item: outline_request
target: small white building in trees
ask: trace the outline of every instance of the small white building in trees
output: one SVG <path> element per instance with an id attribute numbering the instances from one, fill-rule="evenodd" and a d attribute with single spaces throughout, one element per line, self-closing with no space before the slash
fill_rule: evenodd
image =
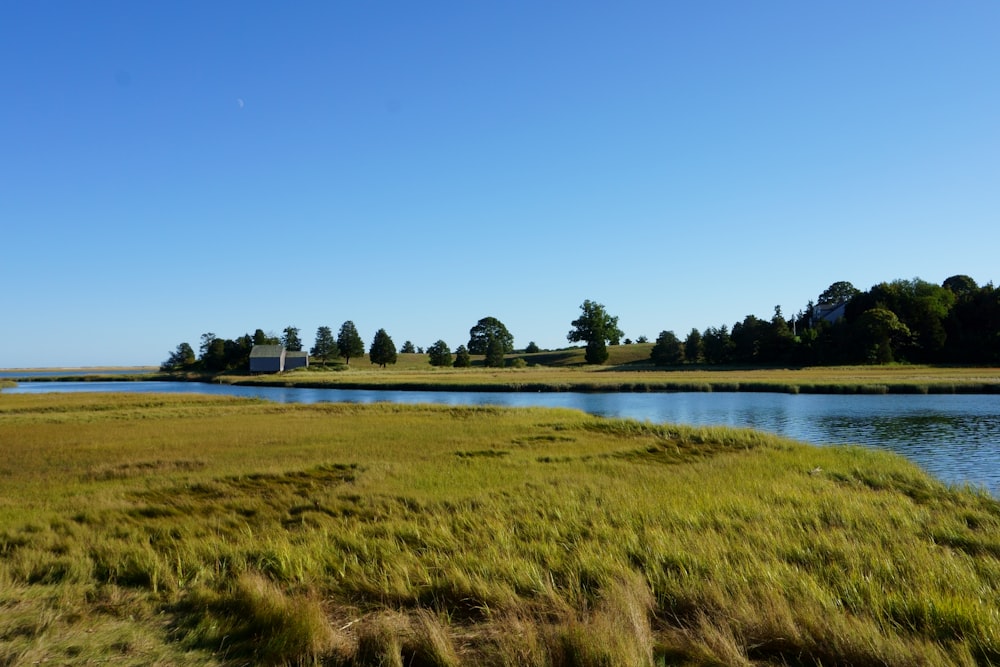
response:
<path id="1" fill-rule="evenodd" d="M 308 367 L 308 354 L 303 351 L 288 351 L 281 345 L 254 345 L 250 352 L 249 363 L 249 370 L 253 373 L 276 373 L 303 367 Z"/>
<path id="2" fill-rule="evenodd" d="M 816 326 L 819 322 L 824 321 L 833 324 L 845 316 L 847 301 L 840 301 L 842 302 L 827 304 L 820 304 L 813 306 L 811 321 L 811 326 Z"/>

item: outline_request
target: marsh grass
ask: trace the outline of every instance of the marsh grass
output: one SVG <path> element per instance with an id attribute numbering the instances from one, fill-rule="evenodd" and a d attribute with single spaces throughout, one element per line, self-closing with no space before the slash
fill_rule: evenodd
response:
<path id="1" fill-rule="evenodd" d="M 680 392 L 760 392 L 841 394 L 934 393 L 1000 393 L 1000 369 L 922 366 L 854 366 L 836 367 L 732 369 L 728 368 L 683 367 L 667 370 L 637 364 L 633 361 L 602 366 L 566 365 L 530 365 L 518 368 L 493 369 L 477 367 L 469 369 L 431 368 L 412 363 L 403 368 L 373 369 L 358 367 L 337 371 L 295 372 L 278 376 L 261 375 L 257 376 L 234 375 L 218 378 L 230 383 L 343 388 L 373 388 L 454 391 L 559 391 Z"/>
<path id="2" fill-rule="evenodd" d="M 946 487 L 897 456 L 859 448 L 815 448 L 746 429 L 692 428 L 599 418 L 568 410 L 389 405 L 284 405 L 201 395 L 0 395 L 0 663 L 232 664 L 449 665 L 989 665 L 1000 660 L 1000 503 L 979 490 Z"/>

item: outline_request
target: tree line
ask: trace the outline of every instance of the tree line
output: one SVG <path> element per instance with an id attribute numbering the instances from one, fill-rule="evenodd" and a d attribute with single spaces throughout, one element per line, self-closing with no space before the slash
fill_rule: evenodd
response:
<path id="1" fill-rule="evenodd" d="M 188 370 L 213 372 L 246 369 L 249 365 L 250 353 L 255 345 L 281 345 L 288 351 L 304 351 L 304 345 L 298 328 L 291 326 L 285 328 L 280 336 L 266 333 L 261 329 L 234 339 L 223 339 L 210 332 L 202 334 L 198 352 L 187 342 L 180 343 L 159 368 L 164 371 Z M 459 345 L 453 354 L 447 343 L 440 339 L 426 349 L 430 364 L 436 366 L 468 367 L 472 365 L 471 355 L 482 355 L 486 366 L 501 367 L 505 365 L 505 355 L 514 352 L 514 339 L 503 323 L 495 317 L 485 317 L 470 329 L 469 345 Z M 335 337 L 330 326 L 318 326 L 313 347 L 308 351 L 311 358 L 325 364 L 340 357 L 347 366 L 351 360 L 363 357 L 366 351 L 364 343 L 354 323 L 349 320 L 344 322 Z M 384 367 L 397 361 L 397 349 L 391 337 L 384 329 L 378 329 L 368 349 L 369 362 Z M 406 341 L 400 349 L 400 353 L 424 353 L 424 349 L 415 347 L 411 341 Z M 539 351 L 535 343 L 529 343 L 527 350 Z"/>
<path id="2" fill-rule="evenodd" d="M 657 365 L 701 364 L 770 365 L 814 365 L 881 364 L 896 362 L 929 363 L 992 364 L 1000 362 L 1000 293 L 991 282 L 981 287 L 967 275 L 954 275 L 938 285 L 917 278 L 882 282 L 863 292 L 845 280 L 833 284 L 793 317 L 785 318 L 778 306 L 769 321 L 749 315 L 734 325 L 692 329 L 682 342 L 671 330 L 660 332 L 650 356 Z"/>
<path id="3" fill-rule="evenodd" d="M 223 339 L 210 332 L 202 334 L 198 352 L 187 342 L 181 343 L 160 366 L 163 371 L 197 370 L 213 372 L 248 369 L 251 350 L 256 345 L 281 345 L 288 351 L 301 351 L 305 348 L 298 328 L 289 325 L 280 336 L 266 333 L 261 329 L 234 339 Z M 506 365 L 506 356 L 515 351 L 514 338 L 503 322 L 491 315 L 479 320 L 470 330 L 468 344 L 458 346 L 454 353 L 444 340 L 438 340 L 427 348 L 428 361 L 432 366 L 467 367 L 472 366 L 472 355 L 481 355 L 486 367 L 502 367 Z M 584 314 L 572 323 L 574 328 L 567 337 L 571 341 L 587 342 L 587 359 L 589 363 L 603 363 L 607 358 L 607 344 L 617 345 L 623 335 L 617 324 L 618 318 L 609 316 L 602 305 L 588 300 L 580 307 Z M 350 360 L 364 357 L 365 347 L 353 321 L 344 321 L 336 337 L 329 326 L 318 326 L 313 347 L 309 351 L 310 358 L 325 364 L 340 357 L 349 366 Z M 394 342 L 385 329 L 378 329 L 368 351 L 370 362 L 384 367 L 397 362 L 397 352 Z M 424 349 L 415 347 L 411 341 L 406 341 L 401 348 L 401 353 L 424 353 Z M 532 341 L 523 349 L 527 353 L 540 352 L 539 347 Z"/>
<path id="4" fill-rule="evenodd" d="M 750 315 L 735 324 L 692 329 L 683 340 L 670 330 L 661 331 L 649 355 L 653 363 L 664 366 L 687 364 L 734 365 L 807 365 L 878 364 L 894 362 L 992 364 L 1000 362 L 1000 292 L 990 283 L 980 287 L 969 275 L 955 275 L 938 285 L 917 278 L 880 283 L 863 292 L 845 280 L 834 283 L 794 316 L 786 319 L 778 305 L 769 320 Z M 220 371 L 247 368 L 253 345 L 280 344 L 292 352 L 305 349 L 298 327 L 288 326 L 279 337 L 259 330 L 230 341 L 209 333 L 202 334 L 198 353 L 187 343 L 181 343 L 160 369 Z M 427 347 L 428 362 L 434 366 L 469 367 L 472 355 L 481 355 L 486 367 L 504 367 L 507 356 L 515 351 L 513 335 L 497 317 L 483 317 L 470 330 L 469 342 L 453 351 L 443 339 Z M 624 336 L 616 317 L 609 314 L 603 304 L 585 299 L 566 339 L 571 343 L 585 343 L 585 361 L 590 364 L 603 364 L 608 358 L 608 346 L 621 344 Z M 339 358 L 346 364 L 365 355 L 365 346 L 352 320 L 345 321 L 335 337 L 329 326 L 319 326 L 309 356 L 324 364 Z M 397 361 L 397 348 L 385 329 L 378 329 L 368 349 L 369 361 L 384 367 Z M 400 349 L 401 353 L 425 353 L 407 340 Z M 524 348 L 526 354 L 541 351 L 533 341 Z"/>

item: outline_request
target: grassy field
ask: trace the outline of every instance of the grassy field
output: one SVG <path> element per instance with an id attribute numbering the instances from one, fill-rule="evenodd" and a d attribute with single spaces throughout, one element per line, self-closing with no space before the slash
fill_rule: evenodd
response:
<path id="1" fill-rule="evenodd" d="M 436 390 L 548 391 L 760 391 L 794 393 L 1000 393 L 1000 368 L 944 367 L 908 365 L 746 369 L 687 366 L 664 370 L 648 363 L 648 344 L 611 347 L 613 352 L 609 365 L 585 366 L 582 349 L 532 355 L 513 355 L 509 360 L 521 366 L 494 370 L 477 365 L 469 369 L 435 368 L 428 365 L 425 355 L 401 355 L 396 367 L 378 369 L 361 360 L 346 368 L 339 365 L 326 369 L 318 365 L 278 375 L 223 375 L 221 381 L 245 384 L 270 384 L 349 388 L 382 388 Z"/>
<path id="2" fill-rule="evenodd" d="M 810 447 L 753 431 L 685 428 L 600 418 L 565 410 L 390 405 L 290 405 L 191 395 L 105 394 L 0 395 L 0 664 L 119 664 L 538 665 L 983 665 L 1000 663 L 1000 503 L 983 493 L 945 487 L 899 457 L 863 449 Z"/>
<path id="3" fill-rule="evenodd" d="M 609 363 L 599 366 L 586 365 L 582 347 L 531 354 L 517 353 L 507 356 L 508 368 L 501 369 L 484 368 L 481 357 L 473 357 L 474 367 L 464 369 L 431 367 L 426 354 L 399 354 L 397 364 L 383 369 L 371 365 L 366 357 L 354 359 L 348 367 L 339 360 L 326 365 L 314 361 L 311 367 L 280 374 L 251 375 L 246 371 L 230 373 L 171 373 L 101 374 L 36 377 L 29 380 L 38 382 L 68 380 L 73 381 L 102 380 L 128 381 L 140 379 L 184 380 L 289 386 L 431 390 L 514 391 L 622 391 L 630 392 L 693 391 L 705 392 L 756 391 L 792 393 L 852 393 L 871 394 L 900 393 L 1000 393 L 1000 368 L 906 365 L 870 366 L 834 366 L 795 368 L 740 368 L 687 365 L 666 369 L 654 366 L 649 359 L 652 344 L 609 346 Z"/>

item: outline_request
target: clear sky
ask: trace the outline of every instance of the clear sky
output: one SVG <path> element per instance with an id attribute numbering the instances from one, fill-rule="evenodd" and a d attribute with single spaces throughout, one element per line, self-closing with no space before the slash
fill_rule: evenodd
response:
<path id="1" fill-rule="evenodd" d="M 961 272 L 983 283 L 997 280 L 1000 233 L 1000 4 L 994 1 L 702 2 L 138 2 L 14 0 L 0 6 L 0 367 L 158 364 L 184 340 L 196 348 L 204 331 L 226 338 L 296 326 L 311 347 L 317 327 L 353 320 L 367 345 L 381 327 L 397 342 L 464 344 L 478 319 L 492 315 L 505 323 L 519 346 L 562 347 L 585 298 L 603 303 L 630 338 L 736 323 L 748 314 L 769 318 L 777 304 L 790 316 L 839 279 L 864 290 L 881 281 L 918 277 L 936 283 Z"/>

